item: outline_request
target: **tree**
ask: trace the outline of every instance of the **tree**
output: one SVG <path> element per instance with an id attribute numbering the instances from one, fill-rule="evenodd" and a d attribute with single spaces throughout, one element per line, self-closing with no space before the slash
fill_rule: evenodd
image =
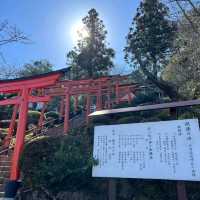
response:
<path id="1" fill-rule="evenodd" d="M 5 21 L 0 21 L 0 49 L 1 51 L 1 47 L 13 43 L 18 43 L 16 42 L 23 43 L 29 43 L 30 41 L 26 35 L 15 26 L 10 25 L 8 22 L 9 21 L 3 20 Z M 16 67 L 8 64 L 2 52 L 0 52 L 0 79 L 5 79 L 12 78 L 16 77 L 17 71 Z"/>
<path id="2" fill-rule="evenodd" d="M 184 22 L 186 22 L 190 25 L 190 29 L 191 29 L 197 34 L 199 38 L 200 36 L 200 32 L 198 29 L 198 28 L 195 23 L 194 23 L 192 18 L 194 17 L 198 18 L 199 21 L 200 19 L 200 14 L 199 5 L 200 1 L 198 0 L 169 0 L 168 3 L 169 3 L 172 8 L 173 6 L 172 12 L 173 16 L 174 14 L 178 17 L 176 17 L 178 20 L 180 24 L 184 26 L 185 25 L 181 23 Z M 185 19 L 183 22 L 182 18 L 183 16 Z M 192 10 L 192 13 L 191 13 L 187 11 Z M 180 19 L 182 20 L 179 20 Z"/>
<path id="3" fill-rule="evenodd" d="M 191 29 L 191 25 L 185 17 L 183 16 L 179 24 L 177 36 L 175 41 L 176 51 L 171 60 L 169 64 L 164 71 L 162 75 L 165 80 L 172 82 L 177 85 L 178 91 L 183 95 L 190 99 L 197 98 L 200 96 L 200 85 L 199 81 L 200 77 L 200 48 L 199 43 L 200 45 L 200 39 L 198 35 Z M 191 10 L 187 12 L 187 14 L 192 22 L 196 29 L 200 31 L 199 16 L 195 15 L 196 11 Z"/>
<path id="4" fill-rule="evenodd" d="M 18 75 L 21 77 L 26 77 L 36 75 L 47 73 L 52 71 L 53 70 L 53 66 L 46 60 L 38 60 L 40 61 L 35 61 L 30 64 L 25 64 L 21 70 L 19 71 Z"/>
<path id="5" fill-rule="evenodd" d="M 169 60 L 173 52 L 173 42 L 176 30 L 176 26 L 173 22 L 169 20 L 168 14 L 169 10 L 165 5 L 158 0 L 145 0 L 141 2 L 141 3 L 133 20 L 132 25 L 128 34 L 127 39 L 127 45 L 124 50 L 125 52 L 125 59 L 136 68 L 141 69 L 149 81 L 154 84 L 160 89 L 164 91 L 171 99 L 176 99 L 180 98 L 177 92 L 175 87 L 169 83 L 163 80 L 160 75 L 162 71 L 165 67 Z"/>
<path id="6" fill-rule="evenodd" d="M 4 54 L 0 52 L 0 79 L 5 79 L 16 78 L 17 76 L 18 70 L 15 66 L 8 64 L 8 63 L 3 55 Z"/>
<path id="7" fill-rule="evenodd" d="M 103 22 L 99 17 L 99 15 L 95 9 L 91 9 L 88 13 L 88 15 L 82 19 L 82 21 L 88 34 L 87 36 L 83 36 L 80 32 L 80 38 L 81 38 L 78 42 L 76 47 L 71 51 L 67 55 L 68 60 L 72 70 L 72 74 L 73 78 L 77 79 L 82 78 L 92 78 L 101 76 L 109 74 L 109 69 L 113 67 L 113 62 L 112 60 L 114 56 L 114 50 L 107 47 L 106 37 L 107 33 L 104 26 Z"/>
<path id="8" fill-rule="evenodd" d="M 0 23 L 0 46 L 2 46 L 10 43 L 19 42 L 25 43 L 29 41 L 28 37 L 24 35 L 24 33 L 19 30 L 16 26 L 13 26 L 9 25 L 9 24 L 6 20 L 1 22 Z"/>

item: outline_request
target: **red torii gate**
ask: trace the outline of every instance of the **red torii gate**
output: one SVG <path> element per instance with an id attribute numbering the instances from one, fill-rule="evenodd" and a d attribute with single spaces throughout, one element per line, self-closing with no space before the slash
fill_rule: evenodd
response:
<path id="1" fill-rule="evenodd" d="M 0 106 L 10 105 L 14 105 L 12 120 L 9 128 L 9 132 L 6 138 L 6 143 L 4 144 L 9 144 L 10 139 L 11 139 L 14 127 L 17 114 L 19 107 L 19 117 L 16 135 L 16 140 L 12 157 L 12 162 L 11 166 L 10 177 L 7 187 L 9 187 L 17 182 L 19 178 L 19 165 L 18 167 L 20 155 L 23 149 L 26 126 L 27 120 L 28 106 L 29 102 L 48 102 L 51 97 L 47 95 L 39 96 L 34 96 L 32 91 L 39 89 L 52 85 L 58 80 L 61 75 L 61 71 L 57 71 L 42 75 L 20 79 L 8 80 L 0 81 L 0 94 L 16 94 L 15 98 L 2 100 L 0 102 Z"/>
<path id="2" fill-rule="evenodd" d="M 54 86 L 45 89 L 45 94 L 52 97 L 57 96 L 61 96 L 62 98 L 60 105 L 60 112 L 62 116 L 64 113 L 64 133 L 67 133 L 69 129 L 69 124 L 70 102 L 70 97 L 73 96 L 74 98 L 74 104 L 75 110 L 77 110 L 78 102 L 78 97 L 81 95 L 87 95 L 86 104 L 86 120 L 88 123 L 88 116 L 90 113 L 91 97 L 94 96 L 96 97 L 96 106 L 97 110 L 101 110 L 105 108 L 111 108 L 113 104 L 118 104 L 123 101 L 128 101 L 130 104 L 134 96 L 133 95 L 137 88 L 137 84 L 130 84 L 122 83 L 127 81 L 127 76 L 121 76 L 117 75 L 113 76 L 102 77 L 97 79 L 75 80 L 65 80 L 57 82 Z M 107 96 L 107 101 L 103 103 L 103 96 Z M 114 99 L 112 102 L 111 98 L 114 94 Z M 127 94 L 127 99 L 126 97 Z"/>
<path id="3" fill-rule="evenodd" d="M 39 122 L 39 126 L 41 126 L 43 122 L 44 118 L 44 113 L 46 104 L 49 102 L 52 97 L 58 96 L 62 97 L 60 108 L 60 112 L 64 114 L 64 133 L 67 133 L 69 129 L 70 98 L 72 95 L 75 100 L 75 110 L 77 110 L 78 103 L 78 99 L 79 95 L 87 95 L 86 112 L 86 121 L 88 121 L 88 116 L 90 113 L 91 96 L 96 96 L 96 104 L 97 110 L 101 110 L 105 108 L 111 108 L 113 104 L 118 104 L 123 101 L 126 101 L 130 103 L 133 98 L 133 94 L 137 88 L 137 84 L 127 84 L 127 76 L 112 76 L 102 77 L 97 79 L 79 80 L 58 80 L 65 71 L 66 70 L 57 70 L 59 71 L 52 72 L 45 74 L 31 77 L 9 80 L 0 81 L 0 94 L 13 94 L 16 96 L 14 98 L 2 100 L 0 102 L 0 106 L 10 105 L 14 106 L 11 122 L 9 128 L 8 134 L 6 138 L 4 143 L 5 147 L 9 146 L 12 136 L 18 111 L 19 109 L 19 117 L 16 136 L 16 140 L 14 150 L 12 157 L 12 161 L 9 181 L 6 187 L 9 188 L 14 184 L 16 184 L 20 176 L 18 167 L 20 155 L 23 150 L 27 119 L 28 107 L 29 102 L 41 102 L 45 103 L 44 108 L 42 110 Z M 106 101 L 102 101 L 104 96 L 106 96 Z M 9 191 L 8 194 L 6 192 L 5 197 L 9 197 Z M 111 96 L 114 96 L 113 101 Z M 37 91 L 44 91 L 41 93 Z M 33 95 L 37 94 L 38 96 Z M 127 98 L 124 96 L 125 94 Z"/>

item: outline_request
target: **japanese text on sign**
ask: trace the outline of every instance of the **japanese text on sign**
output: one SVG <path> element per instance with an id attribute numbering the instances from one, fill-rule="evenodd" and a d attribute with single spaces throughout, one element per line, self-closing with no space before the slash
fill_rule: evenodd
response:
<path id="1" fill-rule="evenodd" d="M 93 177 L 109 177 L 132 178 L 159 179 L 178 180 L 192 180 L 196 181 L 200 180 L 200 134 L 198 120 L 196 119 L 189 119 L 187 120 L 180 120 L 157 122 L 141 123 L 117 125 L 99 126 L 95 127 L 94 146 L 93 157 L 98 160 L 98 165 L 93 167 Z"/>

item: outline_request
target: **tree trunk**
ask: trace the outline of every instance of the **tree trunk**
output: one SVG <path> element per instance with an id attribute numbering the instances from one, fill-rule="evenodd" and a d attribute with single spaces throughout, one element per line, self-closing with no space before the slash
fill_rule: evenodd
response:
<path id="1" fill-rule="evenodd" d="M 159 79 L 150 72 L 147 70 L 146 65 L 144 62 L 143 63 L 139 57 L 136 57 L 136 58 L 138 61 L 143 72 L 147 77 L 147 79 L 155 85 L 167 95 L 171 100 L 175 101 L 179 100 L 183 100 L 185 98 L 181 96 L 178 92 L 174 85 L 173 85 L 168 82 L 161 79 L 161 78 Z"/>

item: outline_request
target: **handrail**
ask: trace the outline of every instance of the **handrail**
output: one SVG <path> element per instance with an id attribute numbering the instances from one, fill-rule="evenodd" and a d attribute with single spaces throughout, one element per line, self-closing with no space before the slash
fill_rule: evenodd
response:
<path id="1" fill-rule="evenodd" d="M 42 130 L 44 126 L 51 123 L 56 121 L 58 119 L 53 119 L 51 120 L 50 120 L 46 122 L 42 123 L 43 124 L 39 127 L 43 127 L 41 128 L 37 127 L 33 128 L 30 129 L 25 132 L 25 134 L 36 131 Z M 9 147 L 4 149 L 0 151 L 0 155 L 4 154 L 3 153 L 7 152 L 12 149 L 14 148 L 14 144 L 13 146 L 9 146 Z M 38 134 L 34 136 L 27 140 L 25 140 L 25 143 L 27 143 L 35 138 L 37 138 L 39 136 L 43 135 L 43 133 L 39 133 L 41 134 Z"/>
<path id="2" fill-rule="evenodd" d="M 56 121 L 58 119 L 51 119 L 51 120 L 41 123 L 43 124 L 39 127 L 35 127 L 30 129 L 25 132 L 25 134 L 36 131 L 40 131 L 42 132 L 41 133 L 34 135 L 30 138 L 27 141 L 25 138 L 25 143 L 27 143 L 36 138 L 42 135 L 44 135 L 44 133 L 42 131 L 44 129 L 45 125 L 49 124 Z M 4 154 L 5 152 L 9 152 L 8 151 L 13 149 L 14 147 L 14 145 L 10 146 L 9 147 L 4 149 L 0 151 L 0 155 Z M 75 116 L 69 120 L 69 123 L 72 122 L 72 121 L 78 119 L 81 115 L 81 117 L 85 115 L 85 112 L 84 112 L 80 114 Z M 48 126 L 47 129 L 48 131 Z"/>

